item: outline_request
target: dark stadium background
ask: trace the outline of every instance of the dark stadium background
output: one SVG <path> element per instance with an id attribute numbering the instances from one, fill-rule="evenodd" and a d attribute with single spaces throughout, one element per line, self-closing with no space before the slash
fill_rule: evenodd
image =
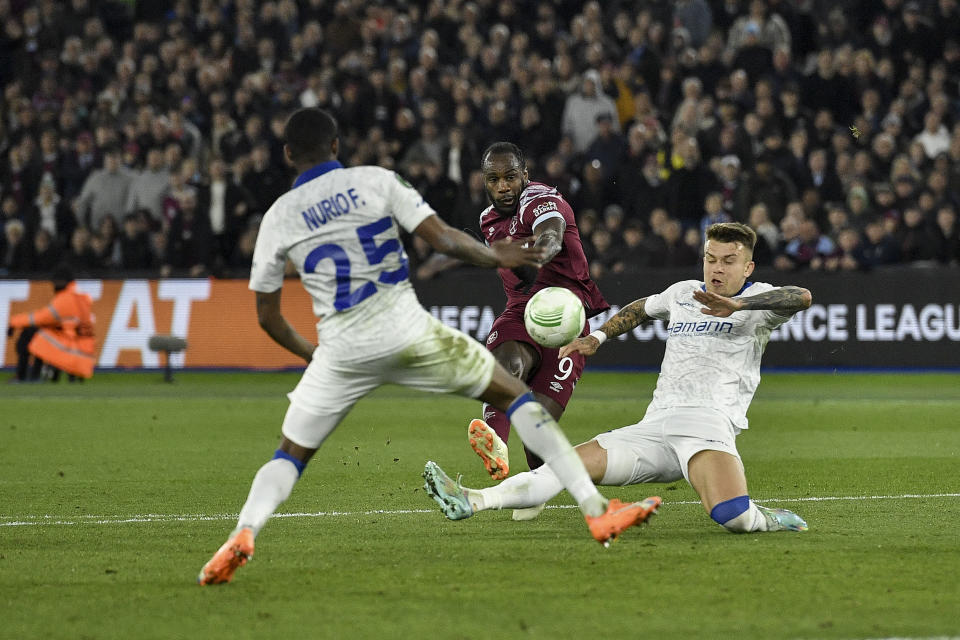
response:
<path id="1" fill-rule="evenodd" d="M 0 275 L 10 281 L 45 280 L 52 266 L 66 260 L 83 279 L 246 278 L 259 218 L 294 177 L 282 161 L 280 134 L 285 117 L 303 104 L 328 108 L 340 120 L 343 163 L 392 167 L 412 182 L 447 222 L 473 231 L 485 201 L 477 170 L 481 149 L 494 140 L 513 140 L 525 150 L 531 177 L 558 186 L 574 207 L 593 273 L 612 302 L 619 305 L 681 277 L 697 277 L 702 230 L 710 222 L 731 219 L 749 223 L 760 233 L 757 279 L 810 285 L 819 308 L 767 355 L 768 366 L 858 367 L 956 367 L 960 284 L 960 123 L 960 11 L 955 0 L 913 1 L 708 0 L 577 2 L 282 0 L 112 2 L 0 1 Z M 497 306 L 496 278 L 466 271 L 407 238 L 414 281 L 428 307 Z M 657 345 L 632 338 L 611 365 L 657 360 L 643 350 Z M 464 281 L 476 283 L 484 298 L 470 301 Z"/>

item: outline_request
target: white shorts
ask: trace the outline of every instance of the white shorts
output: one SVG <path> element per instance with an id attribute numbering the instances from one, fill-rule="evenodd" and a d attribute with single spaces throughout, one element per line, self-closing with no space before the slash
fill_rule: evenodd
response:
<path id="1" fill-rule="evenodd" d="M 704 450 L 714 450 L 726 452 L 740 459 L 735 443 L 736 436 L 739 431 L 723 413 L 711 409 L 681 407 L 646 415 L 639 423 L 600 434 L 594 438 L 607 452 L 607 470 L 602 484 L 615 485 L 628 485 L 649 482 L 672 482 L 682 478 L 688 479 L 688 461 L 697 453 Z"/>
<path id="2" fill-rule="evenodd" d="M 288 396 L 291 403 L 282 427 L 283 436 L 302 447 L 317 448 L 336 427 L 360 398 L 383 384 L 393 383 L 428 392 L 449 393 L 475 398 L 484 392 L 492 379 L 495 363 L 493 356 L 483 345 L 465 334 L 447 326 L 423 311 L 428 317 L 424 331 L 411 341 L 388 353 L 364 360 L 352 357 L 347 362 L 326 357 L 319 347 L 297 386 Z"/>

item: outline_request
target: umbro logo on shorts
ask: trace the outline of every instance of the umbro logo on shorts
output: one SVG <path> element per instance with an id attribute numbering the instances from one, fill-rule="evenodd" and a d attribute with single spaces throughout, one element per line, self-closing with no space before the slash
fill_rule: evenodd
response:
<path id="1" fill-rule="evenodd" d="M 551 381 L 549 385 L 552 391 L 559 393 L 563 391 L 563 385 L 558 382 L 554 381 Z"/>

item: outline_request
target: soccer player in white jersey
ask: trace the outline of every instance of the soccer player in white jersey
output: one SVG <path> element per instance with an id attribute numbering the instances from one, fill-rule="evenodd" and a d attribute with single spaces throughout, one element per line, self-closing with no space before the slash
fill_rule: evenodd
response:
<path id="1" fill-rule="evenodd" d="M 226 583 L 254 554 L 254 537 L 289 494 L 310 458 L 359 399 L 382 384 L 395 383 L 426 391 L 453 393 L 480 399 L 508 412 L 520 438 L 543 459 L 578 502 L 594 537 L 605 545 L 627 528 L 644 521 L 660 502 L 628 503 L 602 498 L 581 461 L 553 419 L 533 397 L 527 385 L 507 372 L 480 343 L 434 319 L 420 304 L 408 279 L 407 259 L 399 237 L 399 226 L 422 237 L 438 251 L 484 267 L 538 266 L 546 258 L 542 249 L 509 242 L 486 245 L 445 224 L 410 185 L 391 170 L 370 166 L 345 168 L 336 160 L 339 144 L 336 122 L 328 112 L 313 108 L 297 110 L 285 125 L 285 154 L 299 174 L 291 190 L 277 199 L 262 220 L 256 244 L 249 286 L 255 291 L 259 324 L 274 341 L 308 362 L 306 372 L 289 396 L 290 404 L 282 425 L 283 439 L 273 458 L 257 472 L 233 533 L 201 571 L 199 584 Z M 282 315 L 280 301 L 286 261 L 295 264 L 318 317 L 316 346 L 297 333 Z"/>
<path id="2" fill-rule="evenodd" d="M 681 281 L 656 294 L 629 303 L 597 330 L 561 348 L 561 356 L 573 353 L 593 355 L 604 342 L 655 318 L 668 322 L 665 353 L 653 398 L 641 422 L 603 433 L 576 448 L 594 481 L 602 485 L 627 485 L 648 482 L 672 482 L 684 477 L 699 494 L 703 506 L 713 520 L 732 532 L 807 530 L 807 524 L 791 511 L 761 507 L 750 500 L 744 469 L 734 442 L 737 434 L 748 427 L 746 413 L 760 379 L 760 360 L 772 329 L 787 321 L 794 313 L 811 306 L 811 292 L 796 286 L 777 287 L 747 280 L 755 268 L 751 255 L 757 236 L 747 225 L 721 222 L 708 228 L 704 249 L 703 281 Z M 486 509 L 525 508 L 548 501 L 563 489 L 549 468 L 515 475 L 496 486 L 480 490 L 462 488 L 449 499 L 460 504 L 461 518 Z M 437 477 L 447 477 L 434 463 L 427 463 Z"/>

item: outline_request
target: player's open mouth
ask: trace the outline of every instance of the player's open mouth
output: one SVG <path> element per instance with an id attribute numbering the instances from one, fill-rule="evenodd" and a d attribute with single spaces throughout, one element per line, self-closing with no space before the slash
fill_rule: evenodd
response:
<path id="1" fill-rule="evenodd" d="M 716 279 L 711 279 L 711 284 L 716 287 L 720 287 L 724 284 L 723 281 Z"/>
<path id="2" fill-rule="evenodd" d="M 502 206 L 510 206 L 515 202 L 515 198 L 512 196 L 507 196 L 501 198 L 497 200 L 498 204 Z"/>

